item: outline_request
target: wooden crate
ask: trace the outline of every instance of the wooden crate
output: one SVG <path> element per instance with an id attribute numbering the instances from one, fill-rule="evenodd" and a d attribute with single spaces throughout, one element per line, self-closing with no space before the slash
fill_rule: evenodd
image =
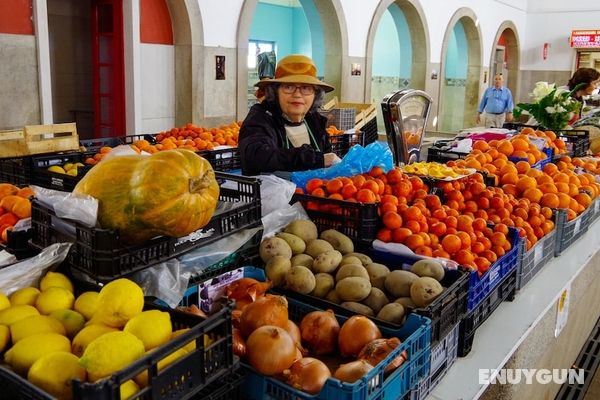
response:
<path id="1" fill-rule="evenodd" d="M 63 124 L 39 125 L 31 125 L 19 130 L 0 131 L 0 157 L 15 157 L 55 152 L 79 150 L 79 140 L 75 123 L 61 123 Z"/>
<path id="2" fill-rule="evenodd" d="M 324 105 L 323 108 L 324 110 L 329 111 L 335 109 L 355 109 L 355 128 L 359 129 L 363 126 L 369 121 L 376 116 L 377 113 L 375 104 L 367 103 L 340 103 L 337 96 L 331 100 Z"/>

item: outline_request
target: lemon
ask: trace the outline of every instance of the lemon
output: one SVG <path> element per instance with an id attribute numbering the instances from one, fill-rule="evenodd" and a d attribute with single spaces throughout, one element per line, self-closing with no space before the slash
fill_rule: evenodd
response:
<path id="1" fill-rule="evenodd" d="M 119 371 L 144 355 L 144 344 L 137 337 L 127 332 L 117 331 L 107 333 L 93 340 L 87 347 L 79 362 L 86 369 L 90 381 L 94 382 L 99 379 L 109 376 L 115 372 Z"/>
<path id="2" fill-rule="evenodd" d="M 34 306 L 38 295 L 40 294 L 40 290 L 34 287 L 27 287 L 18 290 L 12 293 L 9 298 L 12 305 L 20 305 L 25 304 L 29 305 Z"/>
<path id="3" fill-rule="evenodd" d="M 1 292 L 0 293 L 0 310 L 2 310 L 10 307 L 11 305 L 11 303 L 9 299 L 6 295 Z"/>
<path id="4" fill-rule="evenodd" d="M 61 323 L 66 331 L 66 335 L 70 338 L 72 338 L 84 327 L 85 323 L 85 318 L 79 313 L 75 311 L 66 309 L 62 309 L 53 311 L 49 316 L 55 319 Z"/>
<path id="5" fill-rule="evenodd" d="M 169 341 L 172 333 L 172 328 L 169 313 L 156 310 L 151 310 L 149 311 L 145 311 L 129 320 L 125 326 L 123 331 L 133 334 L 143 342 L 146 350 L 149 350 L 159 346 Z"/>
<path id="6" fill-rule="evenodd" d="M 66 163 L 61 167 L 66 171 L 68 171 L 74 167 L 74 164 L 69 162 L 67 163 Z"/>
<path id="7" fill-rule="evenodd" d="M 78 357 L 82 356 L 86 348 L 92 341 L 101 336 L 107 333 L 117 331 L 115 328 L 108 327 L 103 325 L 99 325 L 93 324 L 94 325 L 89 325 L 80 330 L 73 339 L 71 349 L 72 353 L 78 356 Z"/>
<path id="8" fill-rule="evenodd" d="M 1 310 L 0 311 L 0 324 L 9 326 L 13 323 L 32 315 L 40 315 L 38 310 L 32 306 L 28 305 L 17 305 Z"/>
<path id="9" fill-rule="evenodd" d="M 143 291 L 137 284 L 130 280 L 125 278 L 121 278 L 110 282 L 101 289 L 98 299 L 97 310 L 92 319 L 96 323 L 98 322 L 105 325 L 118 328 L 122 327 L 132 318 L 142 312 L 144 301 Z"/>
<path id="10" fill-rule="evenodd" d="M 42 278 L 39 285 L 41 291 L 45 291 L 50 287 L 56 286 L 61 287 L 73 293 L 74 291 L 73 285 L 67 276 L 61 273 L 55 272 L 50 271 Z"/>
<path id="11" fill-rule="evenodd" d="M 189 353 L 184 349 L 182 348 L 175 351 L 164 358 L 158 361 L 157 366 L 158 371 L 162 371 L 161 370 L 174 362 L 178 359 L 184 356 Z M 148 384 L 148 371 L 144 370 L 144 371 L 134 377 L 135 382 L 141 387 L 146 387 Z"/>
<path id="12" fill-rule="evenodd" d="M 48 171 L 58 173 L 64 174 L 67 172 L 62 167 L 57 165 L 53 165 L 53 166 L 48 167 Z"/>
<path id="13" fill-rule="evenodd" d="M 73 165 L 79 168 L 84 167 L 86 166 L 82 163 L 78 162 Z"/>
<path id="14" fill-rule="evenodd" d="M 78 312 L 84 316 L 86 320 L 90 320 L 97 309 L 97 307 L 99 292 L 88 291 L 90 292 L 85 292 L 78 296 L 73 306 L 74 310 Z"/>
<path id="15" fill-rule="evenodd" d="M 33 315 L 15 322 L 10 326 L 10 330 L 13 344 L 29 336 L 41 333 L 57 333 L 62 335 L 66 335 L 65 329 L 60 322 L 48 316 L 40 315 Z"/>
<path id="16" fill-rule="evenodd" d="M 67 175 L 72 176 L 77 176 L 78 174 L 77 168 L 75 167 L 73 167 L 67 171 L 66 172 Z"/>
<path id="17" fill-rule="evenodd" d="M 71 309 L 74 302 L 74 297 L 73 293 L 62 287 L 50 287 L 41 292 L 38 296 L 36 300 L 35 306 L 41 314 L 47 315 L 57 310 Z"/>
<path id="18" fill-rule="evenodd" d="M 27 377 L 30 382 L 52 395 L 62 400 L 71 400 L 73 392 L 71 381 L 73 379 L 77 379 L 83 382 L 86 380 L 86 371 L 79 363 L 78 357 L 68 352 L 55 352 L 39 358 L 30 368 Z"/>
<path id="19" fill-rule="evenodd" d="M 29 369 L 38 359 L 47 354 L 59 351 L 70 352 L 70 343 L 69 339 L 62 335 L 55 333 L 42 333 L 26 337 L 15 344 L 5 353 L 5 361 L 18 373 L 22 375 L 26 375 Z"/>
<path id="20" fill-rule="evenodd" d="M 185 333 L 185 332 L 189 331 L 189 328 L 184 328 L 174 331 L 171 335 L 170 341 L 171 340 L 172 340 Z M 188 343 L 183 347 L 186 351 L 191 352 L 196 349 L 196 342 L 197 341 L 193 340 L 192 341 Z"/>
<path id="21" fill-rule="evenodd" d="M 10 330 L 7 326 L 3 325 L 0 325 L 0 353 L 4 351 L 4 350 L 9 344 L 11 340 Z"/>
<path id="22" fill-rule="evenodd" d="M 122 400 L 126 400 L 130 398 L 137 393 L 140 389 L 139 386 L 131 379 L 120 385 L 120 399 Z"/>

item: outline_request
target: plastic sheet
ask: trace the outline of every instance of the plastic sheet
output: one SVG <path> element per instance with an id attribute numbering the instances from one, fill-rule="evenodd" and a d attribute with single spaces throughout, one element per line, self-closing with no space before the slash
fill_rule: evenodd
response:
<path id="1" fill-rule="evenodd" d="M 98 205 L 98 201 L 94 198 L 88 195 L 77 193 L 72 193 L 53 190 L 36 186 L 31 186 L 38 200 L 48 207 L 52 208 L 58 217 L 76 221 L 88 227 L 93 227 L 96 225 Z"/>
<path id="2" fill-rule="evenodd" d="M 131 276 L 131 280 L 135 281 L 142 289 L 145 296 L 150 296 L 158 298 L 162 300 L 172 308 L 176 307 L 181 300 L 187 288 L 190 274 L 185 273 L 181 273 L 181 265 L 177 259 L 172 259 L 136 273 Z"/>
<path id="3" fill-rule="evenodd" d="M 297 185 L 287 180 L 281 178 L 274 175 L 259 175 L 259 176 L 252 177 L 261 180 L 260 192 L 261 196 L 261 206 L 262 216 L 265 216 L 272 212 L 288 205 L 293 195 Z"/>
<path id="4" fill-rule="evenodd" d="M 296 172 L 291 173 L 291 179 L 299 188 L 305 188 L 308 181 L 313 178 L 330 179 L 337 177 L 348 177 L 369 172 L 373 167 L 380 166 L 386 172 L 393 168 L 394 164 L 392 151 L 386 142 L 376 141 L 364 147 L 356 145 L 351 148 L 341 162 L 328 168 Z"/>
<path id="5" fill-rule="evenodd" d="M 37 287 L 40 279 L 49 270 L 57 266 L 65 260 L 72 243 L 55 243 L 42 250 L 38 255 L 16 263 L 6 267 L 0 270 L 0 292 L 8 295 L 17 290 L 26 287 L 33 286 Z"/>
<path id="6" fill-rule="evenodd" d="M 263 240 L 274 235 L 283 229 L 286 225 L 295 220 L 300 219 L 309 220 L 309 218 L 301 204 L 298 202 L 275 211 L 262 218 L 263 232 L 262 240 Z"/>

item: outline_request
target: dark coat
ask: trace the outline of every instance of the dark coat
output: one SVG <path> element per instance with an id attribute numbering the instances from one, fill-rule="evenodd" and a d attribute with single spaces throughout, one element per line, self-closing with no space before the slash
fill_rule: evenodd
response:
<path id="1" fill-rule="evenodd" d="M 296 148 L 286 142 L 285 120 L 278 105 L 271 102 L 263 102 L 252 106 L 240 129 L 238 145 L 241 157 L 242 173 L 246 175 L 257 175 L 261 173 L 279 171 L 300 171 L 325 167 L 323 154 L 331 152 L 331 147 L 326 130 L 326 118 L 315 112 L 310 112 L 305 116 L 305 120 L 317 143 L 311 141 L 311 145 L 306 144 L 300 147 Z M 317 151 L 317 144 L 320 151 Z"/>

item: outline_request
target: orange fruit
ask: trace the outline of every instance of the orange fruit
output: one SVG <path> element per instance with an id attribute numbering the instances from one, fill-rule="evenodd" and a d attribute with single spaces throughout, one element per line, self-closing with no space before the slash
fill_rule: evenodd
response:
<path id="1" fill-rule="evenodd" d="M 453 234 L 448 234 L 443 238 L 441 243 L 444 250 L 450 254 L 452 255 L 453 254 L 460 250 L 462 246 L 460 238 L 457 235 Z"/>

